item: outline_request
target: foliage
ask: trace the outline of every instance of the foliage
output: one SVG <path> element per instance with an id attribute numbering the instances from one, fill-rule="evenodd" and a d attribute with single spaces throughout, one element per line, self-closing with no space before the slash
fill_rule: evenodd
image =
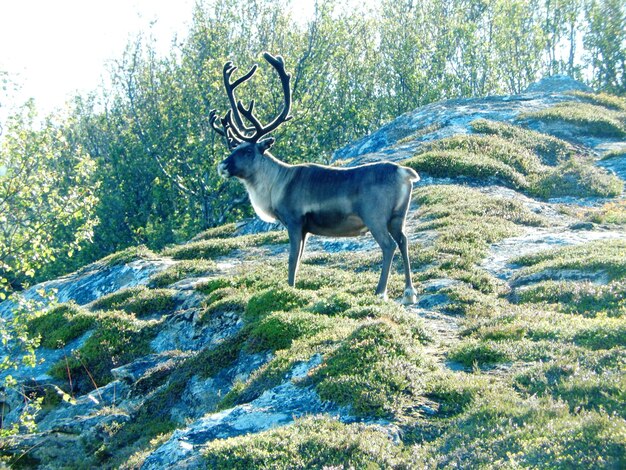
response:
<path id="1" fill-rule="evenodd" d="M 574 147 L 570 144 L 553 136 L 541 133 L 503 122 L 492 121 L 485 119 L 478 119 L 471 122 L 470 124 L 473 131 L 481 134 L 496 135 L 506 140 L 512 144 L 514 142 L 520 146 L 529 150 L 538 156 L 543 164 L 553 166 L 572 155 L 575 151 Z"/>
<path id="2" fill-rule="evenodd" d="M 152 276 L 149 283 L 151 287 L 165 287 L 185 278 L 189 277 L 198 276 L 212 272 L 216 269 L 216 264 L 212 261 L 200 259 L 201 260 L 183 260 Z"/>
<path id="3" fill-rule="evenodd" d="M 120 290 L 110 294 L 101 297 L 90 304 L 90 308 L 95 311 L 102 310 L 122 310 L 140 317 L 168 312 L 174 309 L 176 305 L 176 297 L 177 291 L 172 289 L 150 289 L 143 286 L 138 286 Z"/>
<path id="4" fill-rule="evenodd" d="M 132 315 L 121 311 L 107 311 L 96 315 L 96 327 L 94 331 L 80 348 L 74 351 L 71 357 L 67 357 L 54 364 L 50 370 L 50 375 L 68 384 L 70 395 L 83 394 L 107 384 L 113 379 L 110 369 L 129 363 L 134 359 L 148 354 L 151 349 L 149 343 L 153 335 L 153 322 L 138 320 Z"/>
<path id="5" fill-rule="evenodd" d="M 43 312 L 28 321 L 28 327 L 31 337 L 40 338 L 40 346 L 52 349 L 57 349 L 63 347 L 73 340 L 79 337 L 95 325 L 95 318 L 86 310 L 71 302 L 70 303 L 62 304 Z"/>
<path id="6" fill-rule="evenodd" d="M 622 137 L 626 136 L 626 114 L 622 111 L 613 111 L 605 107 L 594 104 L 574 102 L 563 102 L 542 110 L 528 113 L 523 113 L 517 118 L 520 120 L 528 120 L 532 119 L 546 121 L 562 121 L 583 128 L 585 133 L 596 136 L 615 137 Z"/>
<path id="7" fill-rule="evenodd" d="M 41 131 L 34 130 L 35 112 L 33 102 L 28 102 L 20 112 L 9 118 L 7 130 L 0 147 L 0 167 L 4 169 L 0 179 L 0 298 L 4 299 L 7 293 L 28 283 L 40 269 L 60 255 L 70 256 L 81 247 L 83 241 L 90 239 L 96 221 L 92 210 L 97 201 L 94 195 L 97 183 L 91 186 L 84 183 L 92 179 L 95 168 L 94 163 L 79 145 L 64 137 L 62 125 L 49 121 Z"/>
<path id="8" fill-rule="evenodd" d="M 271 232 L 227 238 L 207 238 L 168 248 L 163 251 L 163 255 L 170 256 L 175 259 L 211 259 L 229 254 L 235 250 L 255 246 L 286 243 L 289 240 L 285 231 Z"/>
<path id="9" fill-rule="evenodd" d="M 573 195 L 581 197 L 597 196 L 608 197 L 619 195 L 623 189 L 623 182 L 619 177 L 609 174 L 606 170 L 596 167 L 590 159 L 576 155 L 572 146 L 563 141 L 537 132 L 529 131 L 515 125 L 479 120 L 472 123 L 473 129 L 487 135 L 459 135 L 425 143 L 417 151 L 415 156 L 404 161 L 404 164 L 422 173 L 437 177 L 465 177 L 485 181 L 494 181 L 539 197 L 546 198 Z"/>
<path id="10" fill-rule="evenodd" d="M 362 424 L 344 424 L 334 419 L 320 416 L 303 418 L 291 425 L 257 434 L 252 438 L 246 436 L 225 440 L 216 440 L 202 450 L 207 468 L 224 469 L 274 468 L 312 468 L 321 465 L 336 468 L 394 468 L 401 460 L 403 449 L 395 445 L 389 436 L 375 427 Z"/>

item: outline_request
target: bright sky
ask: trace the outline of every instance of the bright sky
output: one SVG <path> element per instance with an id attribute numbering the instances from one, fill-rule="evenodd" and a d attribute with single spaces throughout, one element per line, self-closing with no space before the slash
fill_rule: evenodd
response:
<path id="1" fill-rule="evenodd" d="M 106 63 L 121 57 L 125 45 L 140 32 L 152 31 L 162 52 L 168 51 L 171 41 L 175 35 L 184 36 L 191 21 L 194 0 L 109 0 L 105 1 L 85 0 L 0 0 L 0 71 L 8 72 L 10 79 L 21 87 L 20 93 L 12 96 L 9 103 L 0 103 L 5 108 L 20 104 L 30 97 L 35 98 L 37 108 L 42 115 L 61 107 L 78 92 L 93 91 L 101 82 L 101 77 L 106 76 Z"/>

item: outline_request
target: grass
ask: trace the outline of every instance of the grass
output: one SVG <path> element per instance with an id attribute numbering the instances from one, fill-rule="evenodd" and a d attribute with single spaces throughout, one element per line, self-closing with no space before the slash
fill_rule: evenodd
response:
<path id="1" fill-rule="evenodd" d="M 138 246 L 133 246 L 107 256 L 98 261 L 98 264 L 111 267 L 125 264 L 137 260 L 142 259 L 149 260 L 154 259 L 158 256 L 143 244 Z"/>
<path id="2" fill-rule="evenodd" d="M 406 165 L 421 173 L 436 177 L 457 178 L 469 178 L 487 183 L 496 182 L 536 197 L 546 198 L 567 196 L 590 197 L 612 197 L 620 194 L 623 189 L 623 180 L 601 168 L 596 167 L 590 158 L 577 156 L 572 146 L 558 139 L 512 125 L 482 120 L 472 122 L 473 129 L 483 134 L 459 135 L 427 143 L 421 146 L 415 156 L 404 161 Z"/>
<path id="3" fill-rule="evenodd" d="M 95 311 L 106 310 L 122 310 L 128 313 L 134 314 L 138 317 L 143 317 L 172 311 L 175 307 L 177 302 L 176 299 L 177 291 L 172 289 L 150 289 L 144 286 L 137 286 L 120 290 L 102 297 L 91 303 L 90 308 Z"/>
<path id="4" fill-rule="evenodd" d="M 497 282 L 487 274 L 476 270 L 475 265 L 483 259 L 487 252 L 490 244 L 505 238 L 521 234 L 524 226 L 539 226 L 545 223 L 543 219 L 532 212 L 519 202 L 511 199 L 489 196 L 477 190 L 453 185 L 442 185 L 416 189 L 413 200 L 421 206 L 418 213 L 422 221 L 416 228 L 420 230 L 437 230 L 438 235 L 428 253 L 415 253 L 418 247 L 411 247 L 411 251 L 424 259 L 431 267 L 419 274 L 420 279 L 450 277 L 471 283 L 474 287 L 488 291 L 498 290 Z"/>
<path id="5" fill-rule="evenodd" d="M 607 284 L 596 284 L 591 282 L 557 281 L 548 280 L 540 282 L 517 292 L 517 301 L 521 303 L 545 303 L 560 312 L 578 314 L 589 317 L 595 317 L 605 315 L 611 317 L 626 317 L 626 282 L 622 280 L 611 282 Z"/>
<path id="6" fill-rule="evenodd" d="M 536 273 L 546 272 L 548 276 L 550 271 L 575 270 L 591 273 L 603 272 L 610 281 L 626 277 L 626 239 L 614 239 L 612 240 L 600 240 L 579 245 L 541 252 L 516 258 L 511 262 L 525 267 L 516 274 L 516 280 Z"/>
<path id="7" fill-rule="evenodd" d="M 201 259 L 197 260 L 184 260 L 177 263 L 163 271 L 156 274 L 151 277 L 149 283 L 149 287 L 166 287 L 185 278 L 200 276 L 209 273 L 215 270 L 217 266 L 213 261 Z"/>
<path id="8" fill-rule="evenodd" d="M 626 112 L 626 100 L 621 97 L 604 93 L 590 93 L 579 91 L 573 91 L 568 93 L 578 98 L 583 101 L 602 106 L 611 110 Z"/>
<path id="9" fill-rule="evenodd" d="M 601 137 L 605 137 L 620 138 L 626 136 L 626 113 L 622 110 L 618 111 L 605 106 L 606 103 L 598 104 L 571 101 L 567 102 L 559 103 L 553 106 L 536 112 L 524 113 L 517 117 L 519 121 L 537 120 L 549 122 L 563 122 L 583 128 L 585 134 Z M 600 103 L 597 99 L 595 103 Z"/>
<path id="10" fill-rule="evenodd" d="M 497 136 L 510 142 L 514 142 L 538 156 L 542 164 L 551 166 L 555 166 L 560 162 L 569 158 L 575 154 L 575 150 L 573 146 L 567 142 L 550 135 L 545 134 L 503 122 L 492 121 L 485 119 L 478 119 L 471 122 L 470 125 L 473 131 L 480 134 Z"/>
<path id="11" fill-rule="evenodd" d="M 607 224 L 626 225 L 626 200 L 620 200 L 608 202 L 597 208 L 586 209 L 582 214 L 585 219 L 598 224 Z"/>
<path id="12" fill-rule="evenodd" d="M 95 327 L 93 332 L 83 345 L 70 356 L 53 365 L 49 372 L 51 376 L 63 382 L 71 394 L 82 394 L 107 384 L 113 379 L 111 369 L 128 363 L 135 359 L 151 352 L 149 343 L 153 336 L 155 323 L 138 320 L 134 316 L 121 311 L 108 311 L 95 315 Z"/>
<path id="13" fill-rule="evenodd" d="M 282 231 L 259 233 L 261 234 L 239 236 L 230 238 L 208 238 L 190 242 L 186 244 L 172 247 L 165 249 L 162 254 L 179 260 L 210 259 L 228 255 L 237 250 L 265 245 L 283 244 L 288 242 L 288 237 L 286 232 Z"/>
<path id="14" fill-rule="evenodd" d="M 202 449 L 206 467 L 217 469 L 284 468 L 357 468 L 395 468 L 400 463 L 411 459 L 408 450 L 396 445 L 388 435 L 376 427 L 362 424 L 344 424 L 332 418 L 320 416 L 300 419 L 293 424 L 254 435 L 213 441 Z"/>
<path id="15" fill-rule="evenodd" d="M 47 311 L 31 319 L 28 324 L 28 333 L 33 337 L 39 336 L 41 338 L 40 345 L 45 348 L 54 349 L 61 348 L 73 340 L 78 338 L 92 328 L 96 322 L 94 317 L 90 312 L 74 303 L 70 302 L 58 306 Z"/>
<path id="16" fill-rule="evenodd" d="M 571 412 L 567 404 L 547 398 L 521 398 L 506 389 L 497 389 L 497 393 L 486 393 L 484 398 L 468 412 L 457 419 L 451 429 L 432 442 L 415 450 L 429 458 L 429 467 L 436 468 L 547 468 L 556 469 L 579 468 L 622 468 L 625 462 L 624 454 L 626 425 L 623 420 L 615 419 L 604 412 Z"/>

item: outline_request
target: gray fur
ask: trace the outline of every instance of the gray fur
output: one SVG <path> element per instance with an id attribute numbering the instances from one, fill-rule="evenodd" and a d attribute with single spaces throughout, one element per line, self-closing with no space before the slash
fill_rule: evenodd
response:
<path id="1" fill-rule="evenodd" d="M 289 165 L 273 157 L 267 150 L 273 143 L 273 139 L 267 139 L 254 143 L 244 142 L 236 147 L 228 158 L 218 165 L 219 172 L 225 177 L 234 177 L 243 182 L 247 189 L 255 211 L 265 221 L 279 220 L 287 229 L 290 241 L 289 270 L 288 281 L 290 286 L 295 286 L 297 272 L 308 234 L 337 237 L 359 236 L 369 230 L 383 251 L 383 266 L 376 294 L 385 297 L 390 268 L 395 248 L 399 247 L 404 262 L 405 280 L 405 302 L 415 302 L 415 291 L 411 279 L 407 237 L 404 231 L 404 224 L 410 201 L 412 183 L 420 178 L 414 170 L 389 162 L 374 163 L 350 168 L 337 168 L 314 164 Z"/>

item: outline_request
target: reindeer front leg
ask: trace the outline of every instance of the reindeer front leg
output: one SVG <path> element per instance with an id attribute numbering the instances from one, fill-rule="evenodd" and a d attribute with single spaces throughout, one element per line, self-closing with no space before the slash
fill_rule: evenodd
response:
<path id="1" fill-rule="evenodd" d="M 306 240 L 306 233 L 304 233 L 302 225 L 295 225 L 295 224 L 288 227 L 288 231 L 290 246 L 288 276 L 288 284 L 295 288 L 296 276 L 302 254 L 304 249 L 304 245 Z"/>

